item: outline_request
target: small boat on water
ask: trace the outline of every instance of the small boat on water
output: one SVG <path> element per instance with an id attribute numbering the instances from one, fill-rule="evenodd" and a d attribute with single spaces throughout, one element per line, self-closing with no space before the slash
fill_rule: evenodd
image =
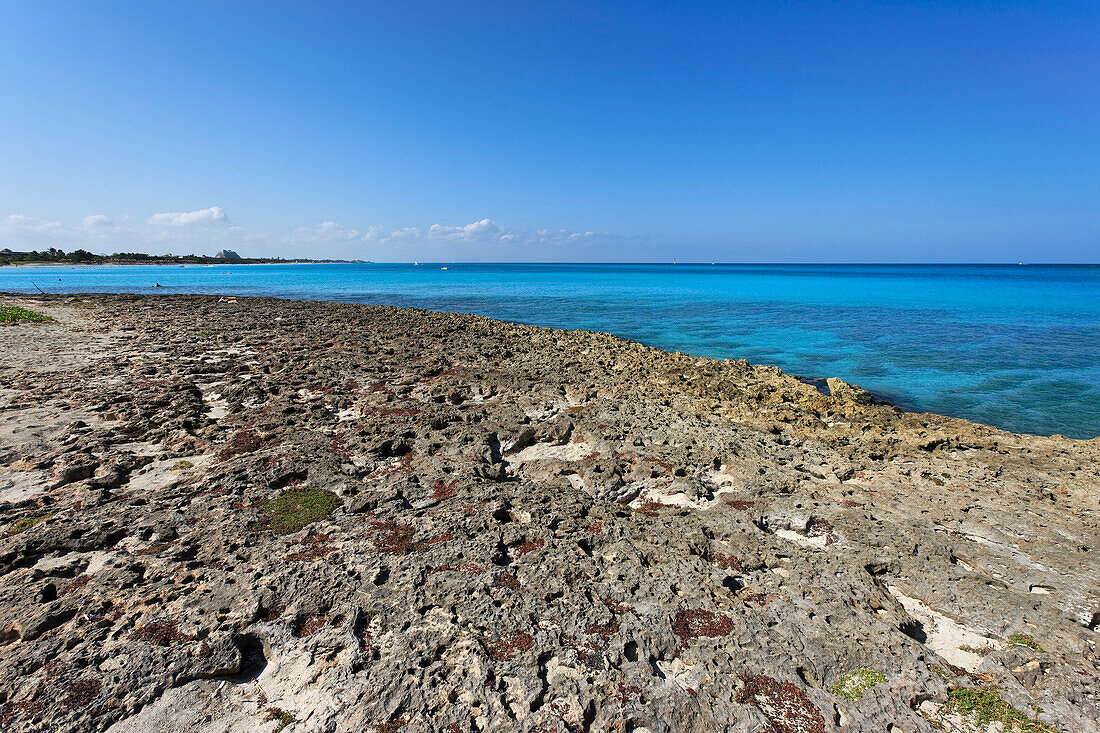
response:
<path id="1" fill-rule="evenodd" d="M 448 266 L 444 266 L 439 269 L 443 270 L 449 270 L 449 268 Z"/>

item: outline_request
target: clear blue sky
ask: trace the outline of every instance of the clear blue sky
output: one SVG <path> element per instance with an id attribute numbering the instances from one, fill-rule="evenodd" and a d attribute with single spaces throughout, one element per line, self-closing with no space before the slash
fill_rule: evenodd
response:
<path id="1" fill-rule="evenodd" d="M 245 254 L 340 256 L 374 259 L 840 261 L 1100 261 L 1100 3 L 1014 2 L 829 3 L 669 2 L 455 2 L 315 3 L 249 2 L 65 2 L 9 0 L 0 6 L 0 246 L 208 252 L 229 246 Z"/>

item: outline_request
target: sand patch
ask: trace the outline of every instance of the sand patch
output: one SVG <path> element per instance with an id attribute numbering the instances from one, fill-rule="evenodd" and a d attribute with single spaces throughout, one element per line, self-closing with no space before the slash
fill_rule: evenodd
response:
<path id="1" fill-rule="evenodd" d="M 206 412 L 207 416 L 214 420 L 222 420 L 228 413 L 228 403 L 224 400 L 219 392 L 214 390 L 225 382 L 215 382 L 196 385 L 201 393 L 203 401 L 206 406 Z"/>
<path id="2" fill-rule="evenodd" d="M 0 395 L 0 462 L 12 462 L 14 457 L 46 453 L 73 430 L 82 431 L 91 430 L 90 426 L 103 422 L 97 417 L 84 411 L 68 411 L 45 407 L 28 406 L 22 403 L 23 393 L 16 390 L 1 390 Z M 54 480 L 46 471 L 34 469 L 19 460 L 11 465 L 0 467 L 0 503 L 16 503 L 32 499 L 47 492 Z M 86 427 L 73 427 L 77 421 L 85 422 Z"/>
<path id="3" fill-rule="evenodd" d="M 193 475 L 213 460 L 213 455 L 194 455 L 153 461 L 138 472 L 132 474 L 129 481 L 125 487 L 126 491 L 137 493 L 152 493 L 181 483 Z"/>
<path id="4" fill-rule="evenodd" d="M 635 510 L 641 508 L 648 502 L 667 506 L 705 511 L 719 505 L 722 495 L 734 492 L 732 488 L 723 488 L 714 493 L 709 489 L 709 485 L 686 479 L 681 478 L 670 481 L 666 479 L 647 479 L 633 483 L 631 487 L 638 489 L 639 493 L 628 505 Z M 629 495 L 630 486 L 623 493 Z"/>
<path id="5" fill-rule="evenodd" d="M 982 655 L 959 648 L 966 647 L 977 649 L 990 647 L 995 649 L 1001 646 L 999 642 L 961 624 L 942 613 L 936 611 L 920 600 L 904 595 L 895 586 L 888 586 L 888 590 L 901 604 L 907 613 L 921 623 L 927 636 L 925 644 L 948 662 L 969 671 L 977 671 L 983 660 Z"/>
<path id="6" fill-rule="evenodd" d="M 117 339 L 118 332 L 105 330 L 93 330 L 84 311 L 77 307 L 28 301 L 4 297 L 4 304 L 19 306 L 54 318 L 52 322 L 34 323 L 24 322 L 2 327 L 3 338 L 0 338 L 0 371 L 11 369 L 33 372 L 48 372 L 74 370 L 84 367 L 110 355 L 112 346 Z"/>
<path id="7" fill-rule="evenodd" d="M 17 504 L 42 495 L 48 491 L 50 483 L 50 477 L 45 471 L 37 470 L 16 471 L 7 469 L 0 469 L 0 505 L 7 503 Z"/>
<path id="8" fill-rule="evenodd" d="M 535 443 L 514 454 L 509 460 L 515 463 L 543 460 L 556 460 L 572 462 L 579 462 L 592 453 L 592 447 L 586 443 L 570 443 L 563 445 L 557 445 L 546 443 Z"/>
<path id="9" fill-rule="evenodd" d="M 805 535 L 789 529 L 778 529 L 775 533 L 776 536 L 806 548 L 811 549 L 821 550 L 825 548 L 827 544 L 827 537 L 823 535 Z"/>

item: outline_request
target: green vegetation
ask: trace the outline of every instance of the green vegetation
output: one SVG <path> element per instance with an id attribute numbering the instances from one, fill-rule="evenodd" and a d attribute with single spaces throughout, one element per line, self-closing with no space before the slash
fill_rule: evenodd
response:
<path id="1" fill-rule="evenodd" d="M 289 260 L 282 258 L 250 258 L 230 259 L 191 254 L 185 255 L 152 255 L 144 253 L 133 253 L 95 254 L 80 248 L 68 253 L 55 248 L 39 251 L 13 251 L 9 249 L 0 250 L 0 265 L 37 264 L 234 264 L 295 262 L 337 262 L 341 260 L 309 260 L 303 259 Z"/>
<path id="2" fill-rule="evenodd" d="M 100 257 L 82 249 L 78 249 L 69 253 L 55 248 L 50 248 L 42 251 L 16 252 L 6 249 L 0 252 L 0 264 L 41 263 L 84 263 L 95 262 Z"/>
<path id="3" fill-rule="evenodd" d="M 1042 652 L 1044 651 L 1036 641 L 1028 635 L 1018 633 L 1010 635 L 1008 639 L 1011 644 L 1028 648 L 1036 652 Z"/>
<path id="4" fill-rule="evenodd" d="M 989 688 L 976 689 L 956 688 L 949 692 L 949 700 L 943 711 L 947 713 L 956 712 L 960 714 L 968 730 L 977 733 L 985 732 L 991 723 L 1001 723 L 1003 733 L 1058 733 L 1057 729 L 1036 720 L 1029 719 L 1022 713 L 1004 701 L 995 689 Z"/>
<path id="5" fill-rule="evenodd" d="M 268 710 L 265 720 L 272 721 L 278 721 L 273 733 L 277 733 L 296 721 L 295 714 L 277 707 L 273 707 Z"/>
<path id="6" fill-rule="evenodd" d="M 833 694 L 851 700 L 861 700 L 866 690 L 878 684 L 886 681 L 886 677 L 875 670 L 865 667 L 860 667 L 843 675 L 833 687 Z"/>
<path id="7" fill-rule="evenodd" d="M 288 534 L 296 532 L 308 525 L 329 518 L 336 509 L 342 505 L 342 500 L 330 491 L 319 489 L 298 489 L 286 491 L 273 499 L 265 501 L 259 507 L 270 529 L 277 534 Z"/>
<path id="8" fill-rule="evenodd" d="M 25 517 L 12 524 L 7 530 L 8 534 L 13 535 L 19 534 L 49 519 L 57 513 L 52 511 L 45 514 L 34 517 Z"/>
<path id="9" fill-rule="evenodd" d="M 21 321 L 44 322 L 53 320 L 49 316 L 41 314 L 16 306 L 10 306 L 0 305 L 0 323 L 13 323 Z"/>

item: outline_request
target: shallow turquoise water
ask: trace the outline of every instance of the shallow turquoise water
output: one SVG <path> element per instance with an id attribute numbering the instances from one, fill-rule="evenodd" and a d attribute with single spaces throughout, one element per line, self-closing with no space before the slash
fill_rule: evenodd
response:
<path id="1" fill-rule="evenodd" d="M 35 284 L 49 292 L 225 293 L 388 304 L 474 313 L 525 323 L 606 331 L 662 348 L 706 356 L 743 358 L 809 377 L 840 376 L 902 406 L 964 417 L 1022 432 L 1089 438 L 1100 435 L 1100 266 L 789 265 L 561 265 L 493 264 L 421 265 L 341 264 L 337 265 L 259 265 L 0 268 L 0 291 L 35 292 Z"/>

